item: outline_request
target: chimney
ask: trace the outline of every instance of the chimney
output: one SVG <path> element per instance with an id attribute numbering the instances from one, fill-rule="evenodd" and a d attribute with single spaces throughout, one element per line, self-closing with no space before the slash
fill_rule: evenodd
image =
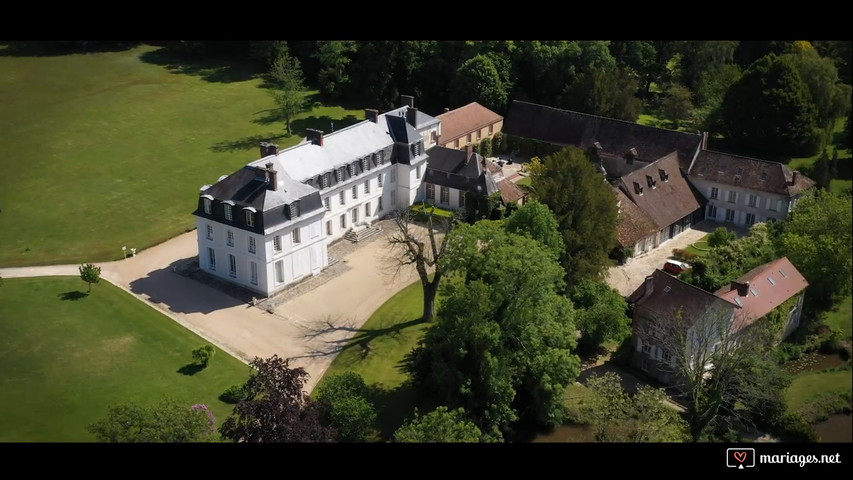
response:
<path id="1" fill-rule="evenodd" d="M 747 296 L 749 288 L 749 282 L 747 281 L 742 283 L 735 280 L 731 282 L 730 289 L 736 289 L 739 296 L 743 297 Z"/>
<path id="2" fill-rule="evenodd" d="M 414 106 L 414 97 L 409 95 L 401 95 L 401 106 L 404 107 L 408 107 L 413 108 Z"/>
<path id="3" fill-rule="evenodd" d="M 265 177 L 267 184 L 267 190 L 271 190 L 273 191 L 277 190 L 277 173 L 274 168 L 274 164 L 271 161 L 265 164 L 266 170 Z"/>
<path id="4" fill-rule="evenodd" d="M 447 107 L 444 108 L 444 113 L 447 113 L 451 110 Z"/>
<path id="5" fill-rule="evenodd" d="M 270 155 L 276 155 L 279 153 L 278 149 L 278 145 L 270 142 L 259 142 L 260 150 L 260 157 L 262 158 L 266 157 Z"/>
<path id="6" fill-rule="evenodd" d="M 316 129 L 308 128 L 306 138 L 312 143 L 319 146 L 323 146 L 323 141 L 324 135 L 323 131 Z"/>
<path id="7" fill-rule="evenodd" d="M 369 120 L 374 123 L 378 123 L 378 115 L 379 113 L 377 109 L 365 109 L 365 116 L 367 120 Z"/>
<path id="8" fill-rule="evenodd" d="M 406 111 L 406 118 L 407 122 L 413 127 L 417 127 L 417 115 L 418 109 L 413 107 L 408 107 Z"/>

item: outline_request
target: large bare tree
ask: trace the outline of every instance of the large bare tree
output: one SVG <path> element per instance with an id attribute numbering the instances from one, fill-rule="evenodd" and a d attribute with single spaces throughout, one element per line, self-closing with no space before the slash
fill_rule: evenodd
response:
<path id="1" fill-rule="evenodd" d="M 778 377 L 771 374 L 774 364 L 769 358 L 775 337 L 773 325 L 760 319 L 752 322 L 750 313 L 718 299 L 700 310 L 677 307 L 647 316 L 635 324 L 638 333 L 642 334 L 644 344 L 653 346 L 657 361 L 655 366 L 659 371 L 670 373 L 673 385 L 681 393 L 692 438 L 697 442 L 713 421 L 727 421 L 736 426 L 750 425 L 753 419 L 762 417 L 766 412 L 765 406 L 774 403 L 780 392 L 772 385 Z"/>
<path id="2" fill-rule="evenodd" d="M 423 289 L 423 320 L 427 322 L 431 321 L 434 315 L 435 299 L 441 279 L 445 273 L 445 268 L 441 261 L 445 254 L 450 231 L 455 219 L 434 215 L 424 209 L 425 221 L 423 226 L 416 224 L 414 213 L 408 209 L 398 209 L 394 216 L 396 230 L 388 239 L 393 252 L 393 261 L 397 270 L 410 266 L 414 266 L 419 276 Z"/>

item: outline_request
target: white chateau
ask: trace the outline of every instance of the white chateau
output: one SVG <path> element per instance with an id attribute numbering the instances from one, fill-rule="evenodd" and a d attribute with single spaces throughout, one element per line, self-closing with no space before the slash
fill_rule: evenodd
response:
<path id="1" fill-rule="evenodd" d="M 435 145 L 440 134 L 440 121 L 413 108 L 413 97 L 403 96 L 404 106 L 380 115 L 377 110 L 366 110 L 366 120 L 329 134 L 310 129 L 307 138 L 296 146 L 280 151 L 275 144 L 261 143 L 261 158 L 213 184 L 202 187 L 196 212 L 199 259 L 199 266 L 211 274 L 261 294 L 268 296 L 309 275 L 315 275 L 328 265 L 327 245 L 349 232 L 365 229 L 375 220 L 389 214 L 398 206 L 407 207 L 423 198 L 422 180 L 426 174 L 427 149 Z"/>

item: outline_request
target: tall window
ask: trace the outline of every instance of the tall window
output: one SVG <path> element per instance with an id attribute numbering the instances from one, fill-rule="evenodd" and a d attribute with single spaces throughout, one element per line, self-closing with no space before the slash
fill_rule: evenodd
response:
<path id="1" fill-rule="evenodd" d="M 389 177 L 389 183 L 395 183 L 396 181 L 396 170 L 397 169 L 393 168 L 390 170 Z"/>
<path id="2" fill-rule="evenodd" d="M 734 222 L 735 216 L 735 211 L 731 209 L 727 209 L 725 217 L 725 221 L 730 222 Z"/>
<path id="3" fill-rule="evenodd" d="M 418 165 L 416 168 L 416 178 L 419 179 L 421 178 L 421 165 Z"/>
<path id="4" fill-rule="evenodd" d="M 276 282 L 280 284 L 284 282 L 283 260 L 280 260 L 275 263 L 275 278 Z"/>
<path id="5" fill-rule="evenodd" d="M 345 195 L 344 191 L 341 191 L 339 194 L 339 204 L 341 205 L 345 205 Z"/>
<path id="6" fill-rule="evenodd" d="M 757 203 L 758 198 L 756 195 L 750 194 L 748 196 L 748 201 L 747 203 L 749 207 L 755 207 Z"/>
<path id="7" fill-rule="evenodd" d="M 229 254 L 229 276 L 234 277 L 236 278 L 237 274 L 236 265 L 236 258 L 233 254 Z"/>
<path id="8" fill-rule="evenodd" d="M 296 200 L 289 205 L 289 214 L 291 219 L 297 218 L 301 215 L 300 206 L 300 201 Z"/>
<path id="9" fill-rule="evenodd" d="M 323 199 L 323 203 L 326 211 L 330 211 L 330 201 L 329 197 L 327 197 Z"/>
<path id="10" fill-rule="evenodd" d="M 464 207 L 465 205 L 465 193 L 463 190 L 459 190 L 459 197 L 458 199 L 459 207 Z"/>
<path id="11" fill-rule="evenodd" d="M 383 185 L 383 174 L 380 173 L 377 177 L 378 185 L 378 186 L 380 189 Z"/>
<path id="12" fill-rule="evenodd" d="M 364 192 L 365 194 L 369 194 L 370 192 L 370 181 L 369 179 L 364 181 Z"/>
<path id="13" fill-rule="evenodd" d="M 213 240 L 213 227 L 210 225 L 206 225 L 206 238 L 209 240 Z"/>
<path id="14" fill-rule="evenodd" d="M 213 248 L 208 247 L 208 249 L 209 269 L 215 271 L 216 267 L 215 252 Z"/>
<path id="15" fill-rule="evenodd" d="M 379 165 L 383 165 L 384 163 L 384 150 L 380 150 L 378 153 L 378 161 Z"/>
<path id="16" fill-rule="evenodd" d="M 254 227 L 254 212 L 247 210 L 246 211 L 246 223 L 248 227 Z"/>
<path id="17" fill-rule="evenodd" d="M 331 220 L 328 220 L 326 223 L 326 231 L 328 236 L 331 236 L 333 233 L 333 225 Z"/>
<path id="18" fill-rule="evenodd" d="M 735 191 L 729 191 L 728 194 L 728 202 L 732 203 L 736 203 L 737 197 L 737 192 Z"/>
<path id="19" fill-rule="evenodd" d="M 211 200 L 207 198 L 203 198 L 204 213 L 209 215 L 212 214 L 212 204 Z"/>
<path id="20" fill-rule="evenodd" d="M 749 214 L 746 214 L 746 225 L 750 226 L 754 224 L 755 222 L 755 215 L 751 213 L 747 213 Z"/>
<path id="21" fill-rule="evenodd" d="M 716 219 L 717 217 L 717 207 L 713 205 L 708 205 L 707 212 L 707 217 L 712 219 Z"/>
<path id="22" fill-rule="evenodd" d="M 718 197 L 718 188 L 716 187 L 711 187 L 710 192 L 710 199 L 717 199 Z"/>
<path id="23" fill-rule="evenodd" d="M 367 218 L 371 216 L 370 202 L 368 202 L 364 204 L 365 209 L 364 207 L 365 218 Z"/>
<path id="24" fill-rule="evenodd" d="M 258 285 L 258 267 L 256 262 L 250 262 L 250 283 L 254 285 Z"/>
<path id="25" fill-rule="evenodd" d="M 426 196 L 427 200 L 431 200 L 434 201 L 435 199 L 435 185 L 430 183 L 427 183 L 426 190 Z"/>
<path id="26" fill-rule="evenodd" d="M 391 207 L 393 208 L 395 206 L 396 202 L 396 196 L 393 192 L 390 198 Z"/>
<path id="27" fill-rule="evenodd" d="M 347 215 L 344 214 L 340 215 L 340 228 L 343 229 L 341 230 L 346 229 L 346 216 Z"/>
<path id="28" fill-rule="evenodd" d="M 358 191 L 357 186 L 354 185 L 351 190 L 352 192 L 352 197 L 353 199 L 357 199 L 358 197 Z"/>
<path id="29" fill-rule="evenodd" d="M 276 252 L 280 252 L 282 251 L 282 247 L 281 236 L 277 235 L 273 237 L 273 243 L 274 251 Z"/>
<path id="30" fill-rule="evenodd" d="M 292 232 L 292 241 L 293 245 L 301 243 L 301 239 L 300 228 L 295 228 Z"/>
<path id="31" fill-rule="evenodd" d="M 234 245 L 234 235 L 232 231 L 228 230 L 227 233 L 227 245 L 233 247 Z"/>
<path id="32" fill-rule="evenodd" d="M 354 208 L 351 212 L 351 222 L 352 224 L 356 224 L 358 221 L 359 212 L 358 208 Z"/>
<path id="33" fill-rule="evenodd" d="M 248 249 L 249 253 L 254 254 L 256 253 L 256 240 L 254 237 L 250 236 L 248 238 Z"/>
<path id="34" fill-rule="evenodd" d="M 224 211 L 225 219 L 228 221 L 233 221 L 233 219 L 232 206 L 228 204 L 224 204 Z"/>
<path id="35" fill-rule="evenodd" d="M 380 213 L 383 209 L 383 198 L 380 196 L 378 199 L 378 210 Z"/>
<path id="36" fill-rule="evenodd" d="M 442 186 L 441 189 L 441 203 L 445 204 L 449 204 L 450 192 L 449 188 Z"/>

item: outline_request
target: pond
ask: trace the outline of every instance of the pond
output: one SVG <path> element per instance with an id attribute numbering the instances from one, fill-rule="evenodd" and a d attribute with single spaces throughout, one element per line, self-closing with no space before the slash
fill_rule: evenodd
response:
<path id="1" fill-rule="evenodd" d="M 821 439 L 821 442 L 853 442 L 853 416 L 850 414 L 836 414 L 831 416 L 825 421 L 815 424 L 814 427 Z"/>
<path id="2" fill-rule="evenodd" d="M 817 371 L 842 366 L 847 363 L 839 354 L 830 354 L 810 353 L 803 356 L 796 360 L 785 363 L 782 368 L 789 374 L 794 375 L 804 372 L 811 371 Z"/>

